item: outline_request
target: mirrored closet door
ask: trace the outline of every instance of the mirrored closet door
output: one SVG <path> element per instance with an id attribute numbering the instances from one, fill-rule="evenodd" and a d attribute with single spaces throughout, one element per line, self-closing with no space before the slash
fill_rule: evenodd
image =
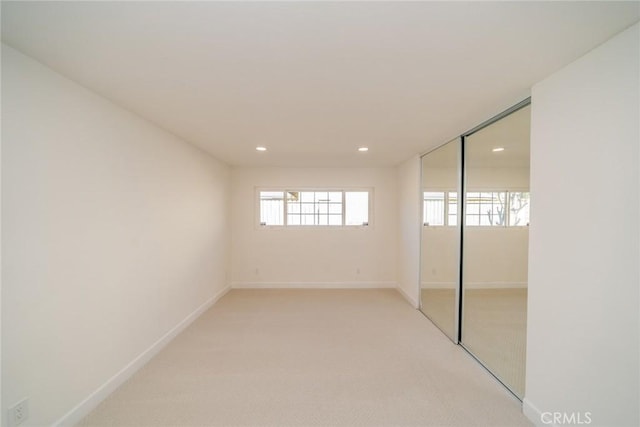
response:
<path id="1" fill-rule="evenodd" d="M 526 106 L 464 138 L 465 162 L 465 215 L 463 233 L 463 279 L 461 343 L 518 397 L 523 398 L 525 382 L 526 326 L 529 218 L 529 160 L 530 106 Z"/>
<path id="2" fill-rule="evenodd" d="M 458 193 L 460 181 L 460 154 L 461 142 L 459 137 L 428 153 L 422 157 L 422 191 L 423 203 L 421 259 L 421 311 L 452 340 L 457 343 L 459 287 L 459 252 L 460 232 L 458 222 Z"/>
<path id="3" fill-rule="evenodd" d="M 530 101 L 526 100 L 509 110 L 423 156 L 421 187 L 422 204 L 420 297 L 421 311 L 453 341 L 460 344 L 521 400 L 525 394 L 525 374 L 529 219 L 530 198 L 529 179 Z"/>

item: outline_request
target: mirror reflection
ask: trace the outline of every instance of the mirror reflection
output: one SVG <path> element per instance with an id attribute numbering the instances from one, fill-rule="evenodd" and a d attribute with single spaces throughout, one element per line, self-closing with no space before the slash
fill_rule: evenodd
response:
<path id="1" fill-rule="evenodd" d="M 457 342 L 457 296 L 459 265 L 458 196 L 460 141 L 456 139 L 423 156 L 422 161 L 422 193 L 423 201 L 421 269 L 421 310 L 438 327 L 455 342 Z"/>
<path id="2" fill-rule="evenodd" d="M 525 382 L 526 325 L 529 218 L 529 158 L 530 106 L 527 106 L 465 138 L 465 224 L 463 232 L 463 289 L 462 344 L 520 398 L 524 396 Z"/>

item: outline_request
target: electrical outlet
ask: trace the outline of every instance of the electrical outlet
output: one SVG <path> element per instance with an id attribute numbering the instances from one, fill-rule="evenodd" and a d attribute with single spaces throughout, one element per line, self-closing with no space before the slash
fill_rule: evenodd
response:
<path id="1" fill-rule="evenodd" d="M 22 424 L 28 419 L 29 415 L 29 411 L 28 398 L 25 398 L 9 409 L 9 427 L 16 427 Z"/>

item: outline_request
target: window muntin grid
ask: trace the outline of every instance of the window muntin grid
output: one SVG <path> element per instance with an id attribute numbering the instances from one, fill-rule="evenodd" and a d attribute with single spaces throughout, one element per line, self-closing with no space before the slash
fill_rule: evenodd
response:
<path id="1" fill-rule="evenodd" d="M 370 191 L 360 190 L 353 191 L 341 190 L 285 190 L 281 191 L 261 190 L 258 194 L 259 206 L 259 222 L 261 226 L 365 226 L 369 226 Z"/>
<path id="2" fill-rule="evenodd" d="M 336 191 L 286 191 L 287 215 L 287 225 L 319 225 L 342 226 L 342 219 L 343 193 Z"/>
<path id="3" fill-rule="evenodd" d="M 423 225 L 428 226 L 453 226 L 457 225 L 457 216 L 458 212 L 457 205 L 457 192 L 445 191 L 431 191 L 423 193 Z"/>
<path id="4" fill-rule="evenodd" d="M 506 192 L 466 192 L 466 204 L 465 208 L 466 222 L 467 226 L 506 226 L 507 204 Z"/>

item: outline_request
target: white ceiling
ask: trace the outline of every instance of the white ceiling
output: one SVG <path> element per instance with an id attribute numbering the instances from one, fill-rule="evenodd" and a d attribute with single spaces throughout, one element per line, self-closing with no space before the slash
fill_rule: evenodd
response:
<path id="1" fill-rule="evenodd" d="M 528 96 L 532 85 L 640 19 L 639 2 L 177 2 L 2 2 L 2 40 L 74 80 L 233 165 L 278 166 L 390 166 L 436 146 L 469 129 Z M 257 144 L 268 147 L 266 154 L 254 151 Z M 360 145 L 371 147 L 368 153 L 355 152 Z"/>

